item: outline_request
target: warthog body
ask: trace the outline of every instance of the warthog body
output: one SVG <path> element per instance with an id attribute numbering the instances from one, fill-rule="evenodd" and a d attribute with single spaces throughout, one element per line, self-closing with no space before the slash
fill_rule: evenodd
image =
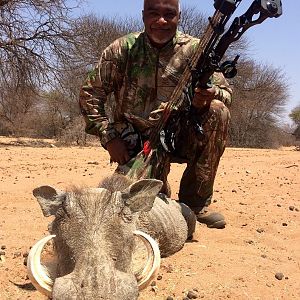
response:
<path id="1" fill-rule="evenodd" d="M 135 241 L 133 232 L 138 228 L 152 236 L 158 243 L 162 256 L 168 256 L 180 250 L 183 246 L 188 236 L 194 231 L 195 223 L 195 215 L 186 207 L 182 207 L 175 200 L 157 198 L 162 182 L 155 180 L 142 180 L 132 184 L 125 176 L 113 176 L 104 181 L 100 188 L 78 190 L 67 192 L 60 192 L 49 186 L 44 186 L 34 190 L 34 194 L 41 206 L 45 216 L 55 215 L 55 219 L 49 227 L 50 233 L 56 235 L 54 240 L 58 259 L 58 274 L 53 286 L 52 299 L 110 299 L 133 300 L 138 298 L 138 289 L 137 280 L 131 269 L 131 262 Z M 189 228 L 182 212 L 182 208 L 188 220 Z"/>

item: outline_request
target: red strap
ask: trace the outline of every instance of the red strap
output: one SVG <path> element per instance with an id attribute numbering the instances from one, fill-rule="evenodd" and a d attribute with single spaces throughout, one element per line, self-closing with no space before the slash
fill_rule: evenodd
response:
<path id="1" fill-rule="evenodd" d="M 146 141 L 144 144 L 143 149 L 144 154 L 147 156 L 148 156 L 151 150 L 150 141 Z"/>

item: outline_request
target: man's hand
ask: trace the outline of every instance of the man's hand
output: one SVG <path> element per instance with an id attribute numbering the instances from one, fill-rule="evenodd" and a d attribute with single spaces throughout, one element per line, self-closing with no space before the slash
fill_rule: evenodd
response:
<path id="1" fill-rule="evenodd" d="M 116 162 L 121 165 L 122 165 L 129 161 L 130 159 L 126 145 L 126 143 L 120 138 L 118 137 L 113 139 L 106 144 L 106 147 L 110 155 L 111 159 L 112 162 Z"/>
<path id="2" fill-rule="evenodd" d="M 216 95 L 216 89 L 213 85 L 213 87 L 207 89 L 199 88 L 200 87 L 195 88 L 195 93 L 194 97 L 192 101 L 192 105 L 195 107 L 200 109 L 205 107 L 209 107 L 213 99 L 215 99 Z"/>

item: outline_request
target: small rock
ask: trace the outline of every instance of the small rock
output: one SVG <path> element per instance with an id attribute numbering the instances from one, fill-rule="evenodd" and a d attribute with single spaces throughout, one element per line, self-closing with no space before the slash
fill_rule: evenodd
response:
<path id="1" fill-rule="evenodd" d="M 160 275 L 158 275 L 157 278 L 157 280 L 162 280 L 162 276 Z"/>
<path id="2" fill-rule="evenodd" d="M 250 244 L 254 244 L 254 241 L 252 240 L 245 240 L 246 243 Z"/>
<path id="3" fill-rule="evenodd" d="M 22 253 L 18 251 L 16 252 L 14 252 L 13 257 L 14 258 L 21 257 L 22 255 Z"/>
<path id="4" fill-rule="evenodd" d="M 95 161 L 89 161 L 88 164 L 97 165 L 99 165 L 99 162 Z"/>
<path id="5" fill-rule="evenodd" d="M 156 286 L 156 282 L 154 281 L 152 281 L 151 284 L 152 288 L 154 286 Z"/>
<path id="6" fill-rule="evenodd" d="M 268 283 L 266 283 L 267 288 L 268 287 L 272 287 L 272 285 Z"/>
<path id="7" fill-rule="evenodd" d="M 295 211 L 299 212 L 299 209 L 297 208 L 295 208 Z"/>
<path id="8" fill-rule="evenodd" d="M 256 231 L 259 233 L 263 233 L 264 231 L 264 229 L 260 228 L 259 227 Z"/>
<path id="9" fill-rule="evenodd" d="M 5 256 L 6 254 L 6 252 L 4 251 L 0 251 L 0 256 Z"/>
<path id="10" fill-rule="evenodd" d="M 165 299 L 168 300 L 173 300 L 175 299 L 171 296 L 169 296 Z"/>
<path id="11" fill-rule="evenodd" d="M 1 248 L 1 250 L 5 250 L 7 248 L 6 245 L 2 245 Z"/>
<path id="12" fill-rule="evenodd" d="M 266 254 L 262 254 L 261 257 L 263 258 L 267 258 L 267 255 Z"/>
<path id="13" fill-rule="evenodd" d="M 283 224 L 282 222 L 282 226 L 288 226 L 288 224 L 284 222 Z"/>
<path id="14" fill-rule="evenodd" d="M 23 252 L 23 257 L 26 258 L 27 258 L 29 254 L 30 253 L 26 252 L 24 254 Z"/>
<path id="15" fill-rule="evenodd" d="M 232 189 L 233 194 L 234 193 L 237 193 L 237 190 L 236 189 Z"/>
<path id="16" fill-rule="evenodd" d="M 277 204 L 277 207 L 281 207 L 281 204 Z"/>
<path id="17" fill-rule="evenodd" d="M 157 293 L 158 291 L 158 287 L 156 286 L 151 286 L 151 291 Z"/>
<path id="18" fill-rule="evenodd" d="M 289 210 L 292 211 L 294 211 L 295 207 L 293 206 L 289 206 Z"/>
<path id="19" fill-rule="evenodd" d="M 282 280 L 284 277 L 283 273 L 279 272 L 275 274 L 275 278 L 279 280 Z"/>
<path id="20" fill-rule="evenodd" d="M 198 294 L 194 291 L 189 291 L 187 295 L 187 298 L 190 299 L 197 299 L 198 298 Z"/>
<path id="21" fill-rule="evenodd" d="M 163 266 L 167 273 L 171 273 L 175 270 L 174 269 L 172 265 L 166 265 L 164 266 Z"/>

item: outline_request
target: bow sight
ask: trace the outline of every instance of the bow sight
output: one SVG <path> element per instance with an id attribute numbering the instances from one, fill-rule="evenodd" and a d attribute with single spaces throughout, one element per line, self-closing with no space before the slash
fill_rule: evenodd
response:
<path id="1" fill-rule="evenodd" d="M 232 43 L 238 40 L 246 30 L 253 26 L 261 23 L 268 18 L 279 17 L 282 13 L 282 5 L 281 0 L 254 0 L 246 12 L 240 16 L 235 18 L 229 27 L 225 32 L 225 26 L 242 1 L 243 0 L 215 0 L 214 5 L 216 11 L 213 17 L 209 18 L 209 26 L 213 29 L 208 42 L 204 47 L 203 55 L 200 56 L 196 64 L 192 70 L 192 86 L 206 86 L 210 76 L 212 75 L 214 71 L 222 71 L 226 78 L 232 78 L 237 74 L 236 66 L 239 56 L 236 56 L 234 60 L 225 62 L 221 64 L 220 62 L 226 51 Z"/>
<path id="2" fill-rule="evenodd" d="M 265 13 L 267 13 L 271 16 L 276 17 L 280 16 L 282 13 L 282 4 L 280 0 L 255 0 L 252 5 L 257 5 L 263 9 Z M 220 11 L 221 13 L 225 15 L 229 15 L 233 13 L 238 5 L 243 1 L 241 0 L 214 0 L 214 5 L 215 9 Z"/>

